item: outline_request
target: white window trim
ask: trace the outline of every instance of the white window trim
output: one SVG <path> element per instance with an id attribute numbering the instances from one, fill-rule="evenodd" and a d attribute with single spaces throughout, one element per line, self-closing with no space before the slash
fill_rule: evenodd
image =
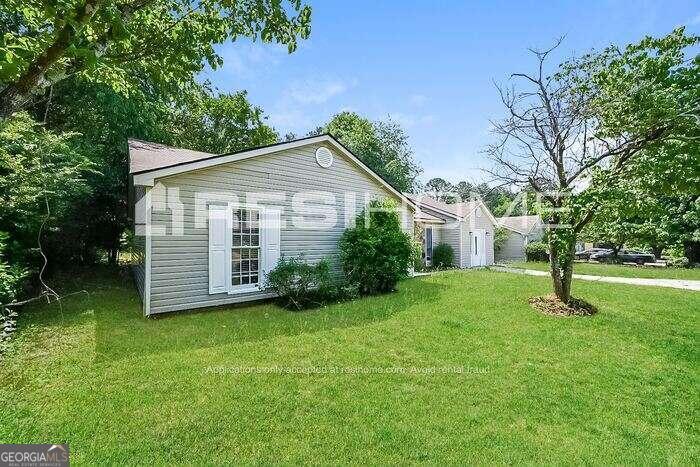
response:
<path id="1" fill-rule="evenodd" d="M 228 263 L 227 272 L 228 280 L 227 282 L 229 295 L 259 292 L 263 290 L 261 285 L 262 277 L 262 269 L 264 252 L 265 248 L 264 229 L 263 221 L 265 208 L 259 205 L 229 202 L 227 212 L 227 224 L 226 243 Z M 259 234 L 258 277 L 258 283 L 253 285 L 247 284 L 234 286 L 232 283 L 232 251 L 233 247 L 232 242 L 233 237 L 232 232 L 233 223 L 232 215 L 234 209 L 240 209 L 257 210 L 259 213 Z"/>
<path id="2" fill-rule="evenodd" d="M 428 266 L 432 265 L 432 256 L 434 248 L 434 238 L 435 232 L 432 226 L 427 226 L 424 230 L 425 241 L 424 244 L 424 261 Z M 430 245 L 428 245 L 428 237 L 427 233 L 430 229 Z M 428 250 L 429 246 L 431 253 L 430 258 L 428 258 Z"/>

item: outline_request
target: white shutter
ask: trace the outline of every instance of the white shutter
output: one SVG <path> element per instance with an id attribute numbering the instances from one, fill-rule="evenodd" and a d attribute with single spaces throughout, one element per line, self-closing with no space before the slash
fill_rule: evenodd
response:
<path id="1" fill-rule="evenodd" d="M 263 220 L 264 249 L 262 253 L 263 257 L 262 279 L 261 284 L 265 287 L 267 275 L 271 270 L 275 268 L 279 260 L 281 254 L 280 249 L 280 231 L 281 225 L 280 210 L 266 209 L 262 212 Z"/>
<path id="2" fill-rule="evenodd" d="M 228 207 L 219 205 L 209 205 L 209 294 L 224 293 L 228 291 L 229 278 L 227 273 L 230 262 L 228 250 L 227 238 L 228 224 L 227 220 L 228 214 Z"/>

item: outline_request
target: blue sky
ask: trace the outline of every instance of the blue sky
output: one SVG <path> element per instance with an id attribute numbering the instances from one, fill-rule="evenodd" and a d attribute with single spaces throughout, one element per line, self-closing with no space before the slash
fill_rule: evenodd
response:
<path id="1" fill-rule="evenodd" d="M 223 68 L 202 74 L 222 91 L 248 90 L 251 103 L 261 106 L 269 117 L 268 122 L 282 134 L 293 132 L 301 136 L 343 110 L 351 110 L 372 119 L 394 118 L 407 130 L 416 158 L 423 167 L 422 182 L 438 175 L 454 182 L 461 180 L 480 181 L 487 177 L 478 169 L 489 163 L 480 152 L 490 140 L 489 120 L 503 114 L 493 82 L 507 83 L 509 73 L 533 70 L 534 63 L 527 47 L 543 48 L 551 45 L 556 38 L 565 34 L 566 38 L 556 59 L 562 59 L 613 43 L 622 44 L 637 41 L 646 34 L 663 35 L 679 25 L 686 25 L 689 31 L 700 33 L 700 3 L 696 1 L 568 1 L 564 2 L 520 1 L 362 1 L 307 0 L 313 6 L 312 35 L 291 55 L 281 46 L 243 41 L 222 45 L 218 49 L 224 60 Z"/>

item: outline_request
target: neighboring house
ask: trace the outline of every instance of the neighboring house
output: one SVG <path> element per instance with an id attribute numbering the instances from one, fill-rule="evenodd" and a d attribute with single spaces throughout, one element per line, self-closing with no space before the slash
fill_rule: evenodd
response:
<path id="1" fill-rule="evenodd" d="M 505 242 L 496 253 L 496 261 L 517 261 L 525 259 L 525 248 L 529 242 L 541 240 L 543 235 L 544 225 L 540 217 L 536 216 L 522 216 L 502 217 L 498 218 L 498 224 L 507 230 L 508 236 Z"/>
<path id="2" fill-rule="evenodd" d="M 377 198 L 393 198 L 399 205 L 404 231 L 413 234 L 415 205 L 411 201 L 376 174 L 331 136 L 322 135 L 224 155 L 217 155 L 175 148 L 137 140 L 129 140 L 130 170 L 130 204 L 134 221 L 139 262 L 135 269 L 137 287 L 142 298 L 144 315 L 242 302 L 275 296 L 264 289 L 265 277 L 282 256 L 297 257 L 313 262 L 326 258 L 331 259 L 335 271 L 339 273 L 338 242 L 343 232 L 371 200 Z"/>
<path id="3" fill-rule="evenodd" d="M 442 242 L 451 246 L 454 252 L 454 266 L 460 268 L 466 268 L 490 265 L 494 263 L 494 248 L 493 244 L 494 232 L 497 222 L 486 206 L 480 201 L 476 201 L 448 204 L 435 200 L 427 195 L 405 194 L 416 204 L 419 209 L 415 216 L 416 228 L 422 232 L 421 239 L 423 246 L 423 254 L 426 265 L 431 265 L 433 248 Z"/>

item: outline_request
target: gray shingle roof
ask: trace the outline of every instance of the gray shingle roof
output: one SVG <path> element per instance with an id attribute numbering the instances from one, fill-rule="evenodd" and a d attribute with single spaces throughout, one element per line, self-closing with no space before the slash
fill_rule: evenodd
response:
<path id="1" fill-rule="evenodd" d="M 470 201 L 471 202 L 464 202 L 449 204 L 436 200 L 428 195 L 420 194 L 415 194 L 405 193 L 405 195 L 415 203 L 425 207 L 429 209 L 434 208 L 450 213 L 458 217 L 464 217 L 470 214 L 476 207 L 478 203 Z"/>
<path id="2" fill-rule="evenodd" d="M 129 174 L 139 172 L 157 169 L 177 164 L 191 162 L 216 156 L 215 154 L 185 149 L 171 147 L 162 144 L 138 140 L 139 139 L 128 139 L 129 155 Z"/>
<path id="3" fill-rule="evenodd" d="M 532 215 L 528 216 L 513 216 L 496 218 L 501 226 L 525 233 L 529 233 L 537 226 L 542 223 L 541 218 L 536 215 Z"/>

